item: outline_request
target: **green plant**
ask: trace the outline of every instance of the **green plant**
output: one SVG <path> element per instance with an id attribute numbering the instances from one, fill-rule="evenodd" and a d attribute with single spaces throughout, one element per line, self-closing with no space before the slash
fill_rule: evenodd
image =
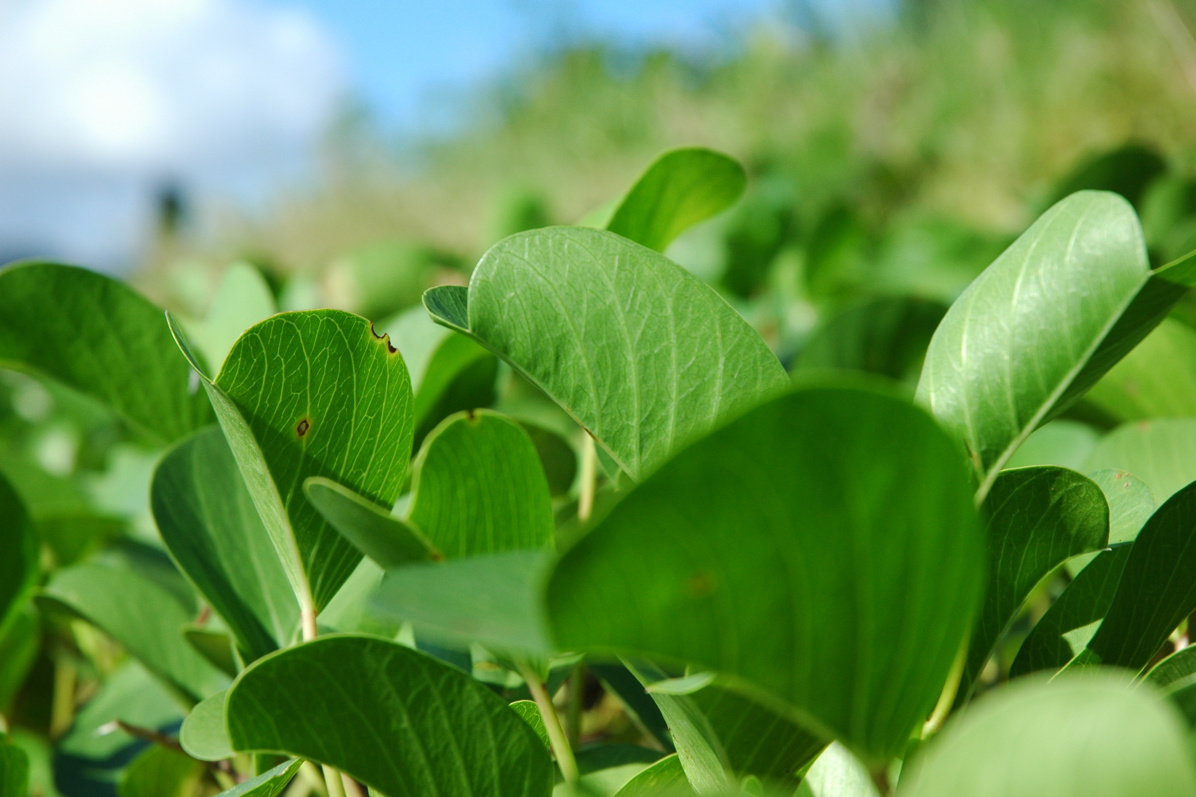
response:
<path id="1" fill-rule="evenodd" d="M 1015 242 L 946 310 L 889 296 L 819 326 L 789 375 L 764 338 L 713 289 L 662 254 L 680 233 L 737 201 L 744 172 L 724 155 L 694 148 L 666 153 L 594 227 L 552 227 L 515 234 L 494 245 L 464 286 L 437 286 L 423 296 L 427 312 L 377 324 L 342 310 L 272 311 L 268 290 L 230 291 L 205 322 L 162 312 L 122 283 L 83 270 L 38 262 L 0 271 L 0 363 L 49 380 L 5 382 L 9 391 L 62 401 L 62 416 L 153 471 L 148 487 L 153 526 L 113 533 L 98 500 L 71 502 L 63 473 L 12 467 L 0 481 L 0 704 L 12 739 L 0 746 L 3 795 L 45 789 L 43 732 L 54 741 L 60 778 L 139 795 L 279 795 L 286 789 L 406 795 L 709 795 L 1196 794 L 1196 766 L 1189 745 L 1196 666 L 1185 623 L 1196 608 L 1196 472 L 1160 459 L 1196 432 L 1176 426 L 1155 446 L 1120 429 L 1095 444 L 1097 417 L 1133 420 L 1137 382 L 1177 349 L 1196 356 L 1196 337 L 1169 315 L 1196 280 L 1196 258 L 1152 269 L 1135 211 L 1116 194 L 1087 190 L 1064 197 Z M 6 423 L 14 462 L 38 428 L 27 396 Z M 922 341 L 933 326 L 916 392 L 892 378 L 917 370 L 918 345 L 868 346 L 890 334 Z M 599 720 L 586 688 L 600 687 L 614 714 L 587 743 L 584 723 Z M 101 690 L 75 713 L 76 681 Z M 889 377 L 842 370 L 859 362 Z M 122 748 L 137 756 L 104 770 Z"/>

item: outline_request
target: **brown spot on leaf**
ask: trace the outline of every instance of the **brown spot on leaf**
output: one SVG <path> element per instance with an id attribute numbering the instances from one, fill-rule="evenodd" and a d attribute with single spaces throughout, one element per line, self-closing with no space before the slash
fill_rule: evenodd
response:
<path id="1" fill-rule="evenodd" d="M 296 433 L 301 437 L 305 436 L 310 428 L 310 424 L 307 418 L 303 418 L 296 427 Z"/>
<path id="2" fill-rule="evenodd" d="M 384 340 L 387 346 L 389 354 L 393 354 L 397 353 L 397 349 L 393 345 L 390 340 L 388 333 L 378 334 L 372 321 L 370 323 L 370 333 L 377 339 Z"/>

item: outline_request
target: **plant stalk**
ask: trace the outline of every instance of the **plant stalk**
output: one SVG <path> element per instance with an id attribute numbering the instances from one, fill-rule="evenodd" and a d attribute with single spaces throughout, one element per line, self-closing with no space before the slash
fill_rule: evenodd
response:
<path id="1" fill-rule="evenodd" d="M 579 773 L 574 755 L 556 709 L 543 683 L 535 673 L 523 663 L 519 662 L 518 667 L 527 684 L 546 727 L 551 747 L 566 783 L 572 792 L 579 779 Z"/>
<path id="2" fill-rule="evenodd" d="M 930 717 L 924 725 L 921 736 L 925 739 L 939 731 L 953 707 L 959 688 L 968 650 L 968 646 L 966 642 L 961 646 L 938 701 Z"/>
<path id="3" fill-rule="evenodd" d="M 580 481 L 578 504 L 578 519 L 583 524 L 589 520 L 592 514 L 596 489 L 597 465 L 597 458 L 594 439 L 590 434 L 585 433 L 581 452 Z"/>

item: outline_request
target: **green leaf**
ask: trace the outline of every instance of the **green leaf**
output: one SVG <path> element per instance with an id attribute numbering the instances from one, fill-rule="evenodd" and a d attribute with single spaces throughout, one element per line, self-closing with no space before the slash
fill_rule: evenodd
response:
<path id="1" fill-rule="evenodd" d="M 878 792 L 868 772 L 863 766 L 850 752 L 840 745 L 836 743 L 829 745 L 809 769 L 794 797 L 881 797 Z"/>
<path id="2" fill-rule="evenodd" d="M 212 298 L 208 312 L 203 321 L 188 323 L 187 328 L 190 338 L 202 352 L 207 362 L 217 367 L 223 363 L 236 340 L 246 329 L 277 312 L 276 302 L 268 284 L 260 272 L 248 263 L 236 262 L 226 269 Z"/>
<path id="3" fill-rule="evenodd" d="M 203 774 L 203 765 L 177 751 L 162 747 L 153 746 L 141 753 L 131 762 L 119 784 L 118 793 L 120 797 L 190 797 L 195 793 Z"/>
<path id="4" fill-rule="evenodd" d="M 425 294 L 425 304 L 436 321 L 468 333 L 536 384 L 587 429 L 628 475 L 637 480 L 686 443 L 788 384 L 782 366 L 757 333 L 708 286 L 662 255 L 612 234 L 584 228 L 551 228 L 514 235 L 494 246 L 476 266 L 467 295 L 460 288 L 436 288 Z"/>
<path id="5" fill-rule="evenodd" d="M 1179 623 L 1196 609 L 1196 581 L 1189 577 L 1196 566 L 1196 482 L 1176 493 L 1153 514 L 1137 536 L 1110 606 L 1088 649 L 1104 664 L 1139 669 L 1145 667 Z"/>
<path id="6" fill-rule="evenodd" d="M 1161 691 L 1168 692 L 1190 686 L 1196 682 L 1196 647 L 1189 646 L 1180 649 L 1165 658 L 1149 670 L 1143 678 Z"/>
<path id="7" fill-rule="evenodd" d="M 548 583 L 549 620 L 559 648 L 657 655 L 721 672 L 786 707 L 793 717 L 826 736 L 838 738 L 873 763 L 900 753 L 912 728 L 924 720 L 938 695 L 979 602 L 982 577 L 982 543 L 970 489 L 955 445 L 927 414 L 886 393 L 853 388 L 826 387 L 801 389 L 763 404 L 686 449 L 616 505 L 610 514 L 561 558 Z"/>
<path id="8" fill-rule="evenodd" d="M 0 793 L 8 797 L 24 797 L 28 792 L 29 770 L 29 760 L 24 751 L 14 745 L 7 743 L 0 736 Z"/>
<path id="9" fill-rule="evenodd" d="M 933 333 L 948 309 L 939 302 L 913 297 L 884 297 L 869 300 L 847 309 L 819 324 L 806 340 L 794 365 L 794 370 L 822 368 L 865 371 L 899 379 L 909 376 L 917 376 Z"/>
<path id="10" fill-rule="evenodd" d="M 313 477 L 305 480 L 304 491 L 309 501 L 333 527 L 363 553 L 383 568 L 388 569 L 437 557 L 441 555 L 419 530 L 392 516 L 388 510 L 371 502 L 340 484 L 321 477 Z"/>
<path id="11" fill-rule="evenodd" d="M 1167 318 L 1121 361 L 1110 370 L 1087 394 L 1085 400 L 1119 421 L 1196 416 L 1196 330 L 1174 319 Z"/>
<path id="12" fill-rule="evenodd" d="M 1100 487 L 1109 507 L 1109 527 L 1108 544 L 1112 546 L 1133 541 L 1155 510 L 1155 503 L 1149 487 L 1142 481 L 1126 471 L 1107 469 L 1089 473 L 1089 478 Z M 1068 559 L 1066 566 L 1073 578 L 1099 554 L 1085 554 Z"/>
<path id="13" fill-rule="evenodd" d="M 1128 471 L 1148 485 L 1155 500 L 1164 501 L 1178 490 L 1196 479 L 1196 460 L 1190 455 L 1196 444 L 1196 418 L 1165 418 L 1139 421 L 1121 426 L 1102 438 L 1085 463 L 1085 470 L 1090 471 L 1109 469 Z"/>
<path id="14" fill-rule="evenodd" d="M 184 627 L 183 634 L 188 643 L 210 663 L 231 678 L 235 677 L 241 668 L 240 657 L 234 650 L 235 644 L 231 636 L 223 630 L 193 623 Z"/>
<path id="15" fill-rule="evenodd" d="M 240 784 L 234 788 L 222 792 L 216 797 L 279 797 L 285 790 L 298 771 L 303 762 L 301 759 L 292 759 Z"/>
<path id="16" fill-rule="evenodd" d="M 490 406 L 494 402 L 498 360 L 473 340 L 457 335 L 448 335 L 434 352 L 415 398 L 414 409 L 417 441 L 422 441 L 431 430 L 445 418 L 456 412 Z"/>
<path id="17" fill-rule="evenodd" d="M 598 745 L 580 750 L 575 756 L 580 777 L 575 791 L 564 782 L 558 783 L 553 792 L 554 797 L 573 797 L 580 794 L 589 797 L 611 797 L 619 791 L 635 776 L 661 758 L 660 751 L 630 744 L 615 743 Z"/>
<path id="18" fill-rule="evenodd" d="M 551 743 L 547 728 L 535 702 L 531 700 L 518 700 L 510 703 L 510 708 L 524 720 L 544 744 L 547 749 L 551 749 Z"/>
<path id="19" fill-rule="evenodd" d="M 53 602 L 93 624 L 117 641 L 165 683 L 173 686 L 192 702 L 223 688 L 228 679 L 189 645 L 183 637 L 183 627 L 196 617 L 197 608 L 193 602 L 188 602 L 138 567 L 98 559 L 58 571 L 37 597 L 39 603 Z"/>
<path id="20" fill-rule="evenodd" d="M 250 493 L 300 602 L 319 609 L 326 605 L 360 561 L 361 553 L 333 530 L 301 493 L 304 479 L 320 475 L 345 485 L 376 503 L 390 506 L 397 497 L 405 478 L 412 438 L 411 391 L 405 364 L 385 336 L 377 338 L 367 320 L 341 311 L 323 310 L 278 314 L 249 329 L 238 339 L 215 382 L 203 380 Z M 171 327 L 186 355 L 189 349 L 176 327 Z"/>
<path id="21" fill-rule="evenodd" d="M 0 556 L 0 638 L 25 604 L 36 584 L 39 576 L 38 556 L 39 552 L 38 538 L 27 511 L 20 497 L 6 479 L 0 474 L 0 549 L 5 555 Z"/>
<path id="22" fill-rule="evenodd" d="M 966 442 L 984 494 L 1014 451 L 1030 433 L 1072 404 L 1158 323 L 1187 288 L 1171 280 L 1188 280 L 1192 276 L 1185 264 L 1151 273 L 1140 226 L 1131 207 L 1122 197 L 1107 193 L 1085 191 L 1068 197 L 1052 207 L 1006 250 L 954 303 L 931 341 L 918 391 L 919 400 Z"/>
<path id="23" fill-rule="evenodd" d="M 48 263 L 27 263 L 0 269 L 0 367 L 14 368 L 57 380 L 107 405 L 124 420 L 159 444 L 169 443 L 209 423 L 212 415 L 206 401 L 189 388 L 191 377 L 187 365 L 180 361 L 168 337 L 161 310 L 119 281 L 84 269 Z"/>
<path id="24" fill-rule="evenodd" d="M 230 739 L 226 721 L 226 704 L 228 692 L 223 691 L 205 699 L 196 705 L 184 720 L 179 737 L 179 742 L 187 754 L 200 761 L 219 761 L 231 758 L 235 753 Z"/>
<path id="25" fill-rule="evenodd" d="M 1009 797 L 1056 797 L 1061 794 L 1106 797 L 1196 793 L 1196 782 L 1180 718 L 1156 695 L 1146 689 L 1135 689 L 1123 676 L 1103 673 L 1054 679 L 1028 679 L 993 691 L 947 725 L 901 778 L 903 797 Z"/>
<path id="26" fill-rule="evenodd" d="M 678 755 L 674 754 L 661 759 L 645 769 L 629 781 L 617 793 L 614 797 L 659 797 L 663 794 L 672 797 L 688 797 L 696 794 L 690 786 Z"/>
<path id="27" fill-rule="evenodd" d="M 532 441 L 519 425 L 489 410 L 451 416 L 429 435 L 415 465 L 409 523 L 421 531 L 445 557 L 479 555 L 514 550 L 544 548 L 553 546 L 554 524 L 548 484 Z"/>
<path id="28" fill-rule="evenodd" d="M 731 206 L 742 194 L 746 186 L 746 174 L 738 162 L 718 152 L 700 148 L 687 148 L 670 151 L 658 158 L 639 179 L 621 202 L 607 226 L 608 230 L 661 253 L 681 232 Z"/>
<path id="29" fill-rule="evenodd" d="M 458 670 L 418 652 L 389 641 L 365 636 L 340 635 L 325 637 L 266 657 L 247 669 L 229 691 L 226 712 L 230 739 L 238 751 L 266 751 L 306 758 L 333 766 L 390 797 L 454 794 L 463 797 L 499 796 L 504 797 L 546 797 L 552 789 L 553 767 L 546 748 L 528 725 L 484 685 Z"/>
<path id="30" fill-rule="evenodd" d="M 1053 465 L 1083 472 L 1086 460 L 1101 438 L 1101 433 L 1087 424 L 1058 418 L 1032 433 L 1007 462 L 1006 469 L 1032 466 Z"/>
<path id="31" fill-rule="evenodd" d="M 14 614 L 4 631 L 0 633 L 0 715 L 6 714 L 15 697 L 22 691 L 22 686 L 30 672 L 41 649 L 42 633 L 41 623 L 38 614 L 31 604 L 26 604 L 25 609 Z"/>
<path id="32" fill-rule="evenodd" d="M 181 442 L 164 457 L 155 472 L 151 487 L 151 504 L 161 537 L 181 570 L 226 622 L 249 661 L 267 654 L 292 640 L 298 625 L 299 608 L 270 539 L 255 508 L 223 433 L 212 426 Z"/>
<path id="33" fill-rule="evenodd" d="M 446 643 L 478 643 L 497 650 L 515 653 L 545 654 L 552 650 L 546 635 L 542 603 L 542 582 L 552 558 L 548 551 L 515 551 L 436 563 L 407 566 L 388 571 L 371 602 L 372 608 L 382 615 L 412 622 L 418 631 Z"/>
<path id="34" fill-rule="evenodd" d="M 1034 587 L 1069 557 L 1105 548 L 1108 542 L 1109 510 L 1101 489 L 1092 481 L 1074 471 L 1053 467 L 1038 467 L 1005 471 L 996 479 L 983 507 L 988 513 L 988 569 L 985 595 L 980 613 L 972 631 L 962 680 L 961 698 L 970 695 L 986 662 L 1015 619 Z"/>

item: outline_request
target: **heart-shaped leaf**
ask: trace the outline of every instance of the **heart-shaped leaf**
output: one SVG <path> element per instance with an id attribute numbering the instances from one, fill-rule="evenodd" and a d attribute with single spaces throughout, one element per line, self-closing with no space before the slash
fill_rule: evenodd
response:
<path id="1" fill-rule="evenodd" d="M 361 560 L 361 553 L 331 528 L 301 492 L 304 479 L 323 476 L 347 486 L 378 504 L 389 505 L 397 498 L 405 478 L 412 440 L 411 391 L 406 367 L 385 336 L 377 337 L 368 321 L 343 311 L 323 310 L 278 314 L 252 327 L 237 340 L 215 382 L 200 373 L 243 477 L 302 607 L 323 608 Z M 182 350 L 190 357 L 190 350 L 176 325 L 171 325 Z"/>
<path id="2" fill-rule="evenodd" d="M 1104 548 L 1108 543 L 1109 510 L 1101 490 L 1095 483 L 1075 471 L 1055 467 L 1037 467 L 1005 471 L 996 479 L 984 505 L 988 513 L 988 571 L 984 601 L 972 633 L 962 678 L 961 698 L 970 695 L 985 664 L 1035 586 L 1069 557 Z"/>
<path id="3" fill-rule="evenodd" d="M 183 572 L 227 623 L 247 659 L 252 661 L 290 642 L 298 625 L 299 608 L 284 572 L 239 471 L 235 459 L 221 430 L 212 426 L 181 442 L 164 457 L 154 475 L 151 488 L 151 504 L 162 539 Z"/>
<path id="4" fill-rule="evenodd" d="M 161 310 L 121 282 L 85 269 L 48 263 L 27 263 L 0 269 L 0 366 L 30 371 L 58 381 L 107 405 L 124 420 L 159 444 L 169 443 L 211 422 L 211 411 L 203 397 L 195 394 L 187 365 L 180 361 L 167 335 Z"/>
<path id="5" fill-rule="evenodd" d="M 39 572 L 38 561 L 39 541 L 24 505 L 14 489 L 4 477 L 0 474 L 0 550 L 5 552 L 0 558 L 0 638 L 28 598 L 37 581 Z"/>
<path id="6" fill-rule="evenodd" d="M 606 226 L 608 230 L 661 253 L 681 233 L 690 227 L 730 207 L 742 194 L 746 186 L 746 174 L 739 163 L 726 155 L 704 148 L 684 148 L 670 151 L 659 157 L 643 174 L 623 199 Z"/>
<path id="7" fill-rule="evenodd" d="M 484 685 L 455 668 L 401 645 L 374 637 L 341 635 L 325 637 L 269 656 L 244 671 L 227 695 L 226 716 L 230 739 L 238 751 L 267 751 L 307 758 L 336 768 L 390 797 L 450 794 L 466 797 L 547 797 L 553 786 L 553 767 L 544 745 L 524 721 Z M 352 723 L 343 722 L 345 716 L 355 717 Z"/>
<path id="8" fill-rule="evenodd" d="M 931 341 L 918 391 L 919 400 L 966 442 L 984 495 L 1010 456 L 1031 432 L 1072 404 L 1160 321 L 1193 281 L 1191 264 L 1180 263 L 1151 273 L 1140 226 L 1131 206 L 1119 195 L 1084 190 L 1063 200 L 1046 212 L 969 286 L 950 309 Z"/>
<path id="9" fill-rule="evenodd" d="M 843 386 L 803 389 L 765 403 L 689 447 L 628 494 L 596 527 L 561 558 L 548 583 L 549 620 L 560 648 L 657 655 L 715 670 L 775 700 L 825 737 L 838 737 L 873 764 L 901 752 L 912 728 L 927 718 L 977 607 L 982 579 L 982 544 L 970 489 L 955 445 L 927 414 L 889 394 Z"/>
<path id="10" fill-rule="evenodd" d="M 1173 709 L 1148 689 L 1136 689 L 1122 676 L 1101 673 L 1055 679 L 1029 679 L 992 691 L 946 727 L 902 775 L 901 794 L 910 797 L 982 797 L 1082 795 L 1105 797 L 1196 793 L 1196 781 L 1182 724 Z"/>
<path id="11" fill-rule="evenodd" d="M 683 444 L 787 385 L 785 371 L 759 335 L 710 287 L 658 253 L 613 234 L 585 228 L 549 228 L 515 235 L 498 243 L 480 260 L 467 289 L 447 286 L 430 290 L 424 303 L 436 321 L 469 334 L 511 364 L 571 414 L 633 479 L 641 478 Z"/>

